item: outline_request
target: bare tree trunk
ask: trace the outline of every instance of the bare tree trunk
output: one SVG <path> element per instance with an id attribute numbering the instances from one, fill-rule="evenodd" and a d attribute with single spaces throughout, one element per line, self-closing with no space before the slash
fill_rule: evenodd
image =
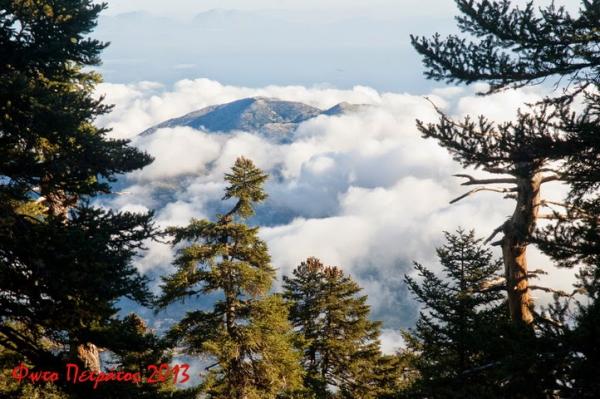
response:
<path id="1" fill-rule="evenodd" d="M 540 206 L 540 189 L 542 181 L 541 173 L 534 171 L 526 176 L 517 178 L 517 201 L 516 208 L 512 216 L 503 226 L 504 236 L 502 240 L 502 247 L 506 278 L 510 314 L 513 321 L 529 325 L 533 320 L 528 280 L 528 268 L 526 254 L 530 238 L 534 230 Z"/>

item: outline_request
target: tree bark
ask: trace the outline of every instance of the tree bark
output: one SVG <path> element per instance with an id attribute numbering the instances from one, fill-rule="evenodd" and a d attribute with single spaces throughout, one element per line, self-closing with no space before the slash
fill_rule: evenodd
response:
<path id="1" fill-rule="evenodd" d="M 517 177 L 517 204 L 513 214 L 503 227 L 504 236 L 502 240 L 502 250 L 505 269 L 510 315 L 513 322 L 529 325 L 533 322 L 532 306 L 529 289 L 528 278 L 528 268 L 526 254 L 531 235 L 534 231 L 540 205 L 540 189 L 542 182 L 542 174 L 534 170 L 521 177 Z"/>
<path id="2" fill-rule="evenodd" d="M 86 370 L 94 372 L 98 372 L 101 370 L 100 353 L 99 349 L 94 344 L 90 343 L 86 343 L 84 344 L 74 344 L 71 353 L 71 358 L 77 360 Z"/>

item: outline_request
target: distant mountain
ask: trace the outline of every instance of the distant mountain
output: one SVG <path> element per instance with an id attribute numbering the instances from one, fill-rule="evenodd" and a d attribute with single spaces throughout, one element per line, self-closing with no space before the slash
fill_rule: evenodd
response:
<path id="1" fill-rule="evenodd" d="M 367 106 L 345 103 L 340 103 L 326 110 L 322 110 L 302 103 L 262 97 L 254 97 L 234 101 L 226 104 L 210 106 L 177 118 L 171 119 L 154 126 L 141 133 L 143 135 L 151 134 L 161 128 L 169 128 L 183 126 L 206 130 L 212 132 L 228 132 L 237 130 L 255 132 L 279 140 L 287 140 L 300 123 L 320 115 L 335 115 L 356 112 Z"/>

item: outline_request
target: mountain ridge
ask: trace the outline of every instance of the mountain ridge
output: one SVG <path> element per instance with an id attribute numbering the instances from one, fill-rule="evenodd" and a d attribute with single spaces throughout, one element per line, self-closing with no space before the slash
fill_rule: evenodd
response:
<path id="1" fill-rule="evenodd" d="M 145 130 L 140 135 L 149 135 L 162 128 L 185 126 L 217 133 L 225 133 L 233 131 L 245 131 L 256 132 L 266 136 L 281 140 L 288 140 L 300 123 L 321 115 L 332 116 L 356 112 L 368 106 L 343 102 L 324 110 L 299 102 L 282 100 L 275 98 L 256 96 L 237 100 L 223 104 L 209 106 L 186 114 L 182 116 L 164 121 Z"/>

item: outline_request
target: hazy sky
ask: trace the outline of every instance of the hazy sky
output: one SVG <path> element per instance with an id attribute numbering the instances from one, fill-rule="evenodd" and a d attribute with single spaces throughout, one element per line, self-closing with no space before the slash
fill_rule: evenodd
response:
<path id="1" fill-rule="evenodd" d="M 376 14 L 399 13 L 406 16 L 415 15 L 448 15 L 456 10 L 453 0 L 301 0 L 210 0 L 172 0 L 168 1 L 160 0 L 103 0 L 109 4 L 108 13 L 113 14 L 143 10 L 163 15 L 185 17 L 201 12 L 216 8 L 246 10 L 329 10 L 339 14 L 350 13 Z M 578 0 L 556 0 L 555 4 L 564 5 L 573 11 L 577 8 Z M 530 0 L 513 0 L 513 4 L 524 4 Z M 537 0 L 536 4 L 544 5 L 550 2 L 546 0 Z"/>
<path id="2" fill-rule="evenodd" d="M 449 0 L 301 0 L 217 0 L 174 0 L 170 1 L 156 0 L 109 0 L 109 14 L 115 14 L 125 12 L 144 10 L 163 15 L 187 17 L 192 14 L 218 8 L 224 9 L 257 10 L 333 10 L 337 13 L 342 14 L 352 12 L 374 13 L 394 11 L 409 15 L 442 15 L 454 10 L 453 1 Z"/>
<path id="3" fill-rule="evenodd" d="M 429 36 L 437 32 L 444 35 L 455 31 L 456 6 L 453 0 L 177 0 L 108 0 L 109 8 L 102 15 L 94 36 L 112 44 L 104 53 L 102 71 L 107 82 L 126 83 L 141 81 L 154 81 L 169 85 L 181 79 L 209 78 L 228 84 L 251 86 L 280 85 L 326 85 L 342 88 L 364 85 L 386 91 L 404 91 L 423 94 L 442 83 L 424 80 L 421 60 L 410 44 L 409 34 Z M 573 0 L 558 0 L 574 9 L 578 3 Z M 526 0 L 514 0 L 514 4 L 521 4 Z M 535 2 L 542 5 L 549 1 Z"/>

